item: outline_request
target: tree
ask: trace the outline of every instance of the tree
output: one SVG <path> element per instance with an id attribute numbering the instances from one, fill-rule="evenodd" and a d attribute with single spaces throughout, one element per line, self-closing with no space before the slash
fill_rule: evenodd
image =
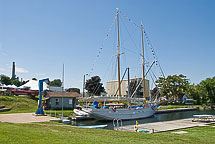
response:
<path id="1" fill-rule="evenodd" d="M 11 81 L 10 77 L 9 77 L 5 75 L 1 75 L 1 80 L 0 80 L 2 84 L 9 85 L 13 84 L 11 82 Z"/>
<path id="2" fill-rule="evenodd" d="M 202 103 L 209 103 L 207 102 L 211 103 L 215 103 L 215 77 L 211 78 L 207 78 L 206 80 L 201 81 L 198 85 L 199 91 L 200 89 L 200 94 L 202 99 Z"/>
<path id="3" fill-rule="evenodd" d="M 22 80 L 21 85 L 27 84 L 26 83 L 30 81 L 28 80 L 24 81 L 23 82 Z"/>
<path id="4" fill-rule="evenodd" d="M 19 80 L 15 79 L 11 79 L 11 83 L 16 86 L 18 87 L 22 85 L 22 84 Z"/>
<path id="5" fill-rule="evenodd" d="M 171 98 L 177 100 L 181 103 L 182 103 L 182 99 L 184 95 L 185 94 L 186 94 L 189 84 L 190 84 L 188 79 L 185 78 L 187 77 L 181 74 L 179 75 L 171 75 L 173 76 L 169 75 L 166 79 L 164 78 L 158 78 L 160 79 L 156 81 L 156 82 L 158 86 L 161 90 L 162 97 L 163 96 L 167 96 L 167 98 Z"/>
<path id="6" fill-rule="evenodd" d="M 201 104 L 201 99 L 200 95 L 199 86 L 197 85 L 191 84 L 193 85 L 189 85 L 187 91 L 187 95 L 191 98 L 195 100 L 196 100 L 196 104 Z"/>
<path id="7" fill-rule="evenodd" d="M 32 80 L 38 80 L 36 78 L 32 78 Z"/>
<path id="8" fill-rule="evenodd" d="M 141 79 L 132 79 L 132 80 L 130 80 L 130 86 L 129 87 L 130 87 L 130 94 L 133 94 L 135 92 L 135 95 L 136 97 L 142 97 L 143 96 L 143 87 L 142 87 L 142 82 L 141 85 L 138 88 L 137 87 L 139 84 L 141 80 Z M 136 88 L 138 89 L 136 90 Z M 137 91 L 135 92 L 135 90 Z"/>
<path id="9" fill-rule="evenodd" d="M 92 77 L 90 78 L 92 79 L 89 79 L 86 81 L 85 88 L 88 92 L 88 93 L 92 95 L 93 94 L 98 96 L 98 94 L 99 96 L 101 92 L 105 92 L 105 90 L 103 86 L 102 85 L 104 84 L 100 83 L 101 81 L 100 77 L 98 76 L 94 76 Z"/>
<path id="10" fill-rule="evenodd" d="M 76 92 L 80 94 L 80 89 L 78 88 L 70 88 L 65 91 L 70 92 Z"/>
<path id="11" fill-rule="evenodd" d="M 48 84 L 51 86 L 61 87 L 62 85 L 62 83 L 60 79 L 56 79 L 52 81 Z"/>

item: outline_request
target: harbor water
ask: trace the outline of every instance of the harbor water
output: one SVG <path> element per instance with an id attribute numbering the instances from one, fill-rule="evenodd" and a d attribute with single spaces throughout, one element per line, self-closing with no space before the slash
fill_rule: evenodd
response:
<path id="1" fill-rule="evenodd" d="M 158 122 L 167 121 L 183 119 L 188 118 L 192 118 L 194 114 L 195 115 L 202 115 L 204 114 L 215 115 L 215 110 L 196 110 L 194 111 L 190 111 L 178 112 L 168 113 L 160 114 L 156 114 L 151 117 L 142 119 L 132 120 L 123 120 L 122 123 L 123 126 L 128 125 L 134 125 L 136 124 L 136 120 L 139 124 L 149 123 Z M 114 128 L 113 123 L 113 121 L 105 121 L 89 120 L 85 120 L 83 121 L 73 121 L 72 120 L 71 125 L 80 126 L 100 125 L 102 125 L 107 124 L 108 126 L 103 129 L 110 129 L 112 130 Z M 115 124 L 116 126 L 116 122 L 115 120 Z M 119 123 L 120 125 L 122 124 L 120 123 Z"/>

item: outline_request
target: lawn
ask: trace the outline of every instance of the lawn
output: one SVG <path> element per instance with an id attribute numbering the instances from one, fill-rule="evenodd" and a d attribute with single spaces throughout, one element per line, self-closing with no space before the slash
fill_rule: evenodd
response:
<path id="1" fill-rule="evenodd" d="M 185 108 L 189 108 L 202 107 L 201 105 L 162 105 L 161 104 L 160 109 L 172 109 Z"/>
<path id="2" fill-rule="evenodd" d="M 62 113 L 62 110 L 45 110 L 45 112 L 44 110 L 45 114 L 51 115 L 52 116 L 61 117 Z M 74 113 L 73 110 L 63 110 L 63 113 L 64 117 L 68 117 L 72 115 Z"/>
<path id="3" fill-rule="evenodd" d="M 36 144 L 41 143 L 39 144 L 48 143 L 60 143 L 69 144 L 73 143 L 92 144 L 99 143 L 97 144 L 104 143 L 120 143 L 124 144 L 129 143 L 136 143 L 141 144 L 145 143 L 154 144 L 166 144 L 170 143 L 179 144 L 185 144 L 190 143 L 188 144 L 205 143 L 215 143 L 215 127 L 210 126 L 198 127 L 187 129 L 182 130 L 189 132 L 185 134 L 174 134 L 170 132 L 166 132 L 160 133 L 149 134 L 130 132 L 123 132 L 110 130 L 96 129 L 89 129 L 79 128 L 71 126 L 58 126 L 54 123 L 46 123 L 18 124 L 0 123 L 0 139 L 1 137 L 0 143 L 27 143 Z"/>
<path id="4" fill-rule="evenodd" d="M 0 105 L 2 106 L 6 106 L 6 108 L 11 108 L 11 111 L 3 112 L 0 113 L 28 113 L 35 112 L 37 109 L 37 101 L 26 97 L 20 96 L 0 96 Z"/>
<path id="5" fill-rule="evenodd" d="M 6 108 L 11 108 L 11 111 L 1 112 L 0 114 L 13 113 L 32 113 L 36 112 L 38 103 L 37 104 L 37 100 L 34 100 L 27 97 L 19 96 L 0 96 L 0 106 L 6 106 Z M 52 114 L 50 115 L 54 116 L 56 112 L 56 116 L 62 115 L 62 111 L 60 110 L 45 110 L 46 115 L 47 114 Z M 67 117 L 71 115 L 72 112 L 73 114 L 73 110 L 64 110 L 64 116 Z"/>

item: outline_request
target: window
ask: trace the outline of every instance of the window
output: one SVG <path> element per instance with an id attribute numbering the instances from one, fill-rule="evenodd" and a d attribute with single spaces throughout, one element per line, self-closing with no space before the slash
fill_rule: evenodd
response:
<path id="1" fill-rule="evenodd" d="M 56 98 L 55 101 L 56 105 L 59 105 L 59 98 Z"/>
<path id="2" fill-rule="evenodd" d="M 73 103 L 73 99 L 69 99 L 69 104 L 72 105 Z"/>

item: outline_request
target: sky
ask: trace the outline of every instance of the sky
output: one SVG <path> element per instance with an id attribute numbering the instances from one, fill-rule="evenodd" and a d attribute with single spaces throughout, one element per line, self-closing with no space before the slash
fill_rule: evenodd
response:
<path id="1" fill-rule="evenodd" d="M 139 25 L 142 22 L 166 76 L 176 74 L 184 74 L 190 79 L 191 83 L 197 84 L 206 78 L 214 76 L 215 68 L 213 65 L 215 60 L 215 0 L 107 0 L 24 0 L 0 0 L 0 74 L 4 74 L 11 77 L 11 72 L 12 62 L 16 61 L 16 75 L 20 78 L 27 80 L 34 77 L 38 79 L 47 78 L 51 80 L 58 79 L 62 79 L 63 67 L 63 63 L 65 66 L 65 87 L 75 87 L 82 88 L 84 74 L 88 74 L 87 78 L 96 75 L 100 76 L 103 83 L 107 82 L 109 78 L 105 75 L 114 69 L 110 61 L 114 61 L 117 44 L 115 15 L 117 8 L 134 22 Z M 120 14 L 120 18 L 123 22 L 120 23 L 120 42 L 122 50 L 126 55 L 126 48 L 130 48 L 134 51 L 142 52 L 137 47 L 141 47 L 140 36 L 140 31 L 132 24 L 127 24 L 128 22 L 124 16 Z M 122 62 L 126 62 L 129 67 L 135 67 L 141 64 L 133 61 L 139 58 L 132 54 L 128 57 L 122 56 Z M 134 43 L 129 46 L 129 42 Z M 127 65 L 123 65 L 123 70 Z M 126 40 L 130 37 L 132 40 Z M 133 77 L 138 75 L 132 74 Z M 150 53 L 148 49 L 147 53 Z"/>

